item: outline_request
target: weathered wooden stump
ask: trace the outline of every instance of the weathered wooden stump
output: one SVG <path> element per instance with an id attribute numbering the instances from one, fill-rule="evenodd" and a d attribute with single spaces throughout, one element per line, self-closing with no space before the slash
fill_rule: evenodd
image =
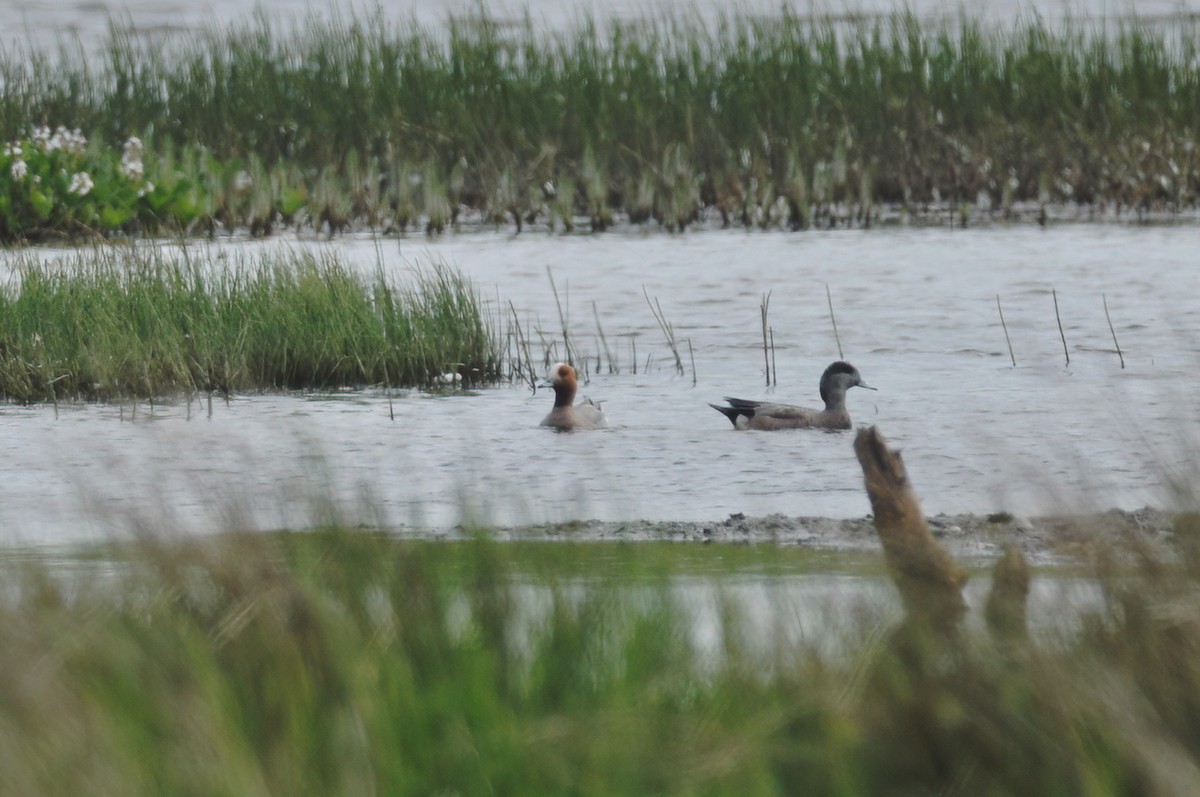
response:
<path id="1" fill-rule="evenodd" d="M 934 538 L 925 520 L 915 493 L 911 486 L 900 454 L 891 450 L 875 427 L 859 429 L 853 445 L 863 471 L 865 483 L 888 568 L 901 596 L 910 622 L 944 633 L 954 633 L 966 607 L 961 591 L 967 576 Z"/>

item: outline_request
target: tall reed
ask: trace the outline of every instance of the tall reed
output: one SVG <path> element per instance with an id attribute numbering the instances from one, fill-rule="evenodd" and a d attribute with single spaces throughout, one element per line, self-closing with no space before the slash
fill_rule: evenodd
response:
<path id="1" fill-rule="evenodd" d="M 963 18 L 929 22 L 907 13 L 848 21 L 802 16 L 787 10 L 765 18 L 736 11 L 711 24 L 664 15 L 629 24 L 603 19 L 548 33 L 531 22 L 504 27 L 485 15 L 453 16 L 442 30 L 389 21 L 382 13 L 274 27 L 264 19 L 153 44 L 116 25 L 101 63 L 42 53 L 0 53 L 0 137 L 16 138 L 43 121 L 77 127 L 114 147 L 135 132 L 148 143 L 148 177 L 161 183 L 183 173 L 191 186 L 210 185 L 215 220 L 269 230 L 268 216 L 335 230 L 347 220 L 401 230 L 421 222 L 431 232 L 461 221 L 461 207 L 489 220 L 522 219 L 574 228 L 577 217 L 601 230 L 619 213 L 677 230 L 705 215 L 762 226 L 869 224 L 883 203 L 908 209 L 985 207 L 1009 215 L 1021 203 L 1104 206 L 1137 212 L 1194 207 L 1200 182 L 1198 46 L 1194 19 L 1158 26 L 1131 18 L 1102 25 L 1083 20 L 1052 27 L 1033 17 L 1007 26 Z M 255 174 L 257 162 L 263 171 L 246 198 L 214 175 Z"/>
<path id="2" fill-rule="evenodd" d="M 472 286 L 456 272 L 438 263 L 414 271 L 407 285 L 383 277 L 363 278 L 332 256 L 274 254 L 236 260 L 231 265 L 201 264 L 154 249 L 104 248 L 48 264 L 32 258 L 19 259 L 14 279 L 0 293 L 0 397 L 18 401 L 82 398 L 152 397 L 192 391 L 245 391 L 373 385 L 427 385 L 446 371 L 458 372 L 468 384 L 499 379 L 503 363 L 498 334 Z"/>

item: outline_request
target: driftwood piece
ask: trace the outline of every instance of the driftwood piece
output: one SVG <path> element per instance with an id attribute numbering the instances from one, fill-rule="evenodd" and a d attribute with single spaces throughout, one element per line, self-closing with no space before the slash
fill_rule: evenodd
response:
<path id="1" fill-rule="evenodd" d="M 991 587 L 984 609 L 987 626 L 994 639 L 1001 643 L 1019 643 L 1028 640 L 1028 631 L 1026 610 L 1031 578 L 1028 565 L 1024 557 L 1016 547 L 1008 547 L 994 568 Z"/>
<path id="2" fill-rule="evenodd" d="M 924 517 L 915 493 L 911 486 L 900 454 L 891 450 L 875 427 L 859 429 L 854 444 L 855 453 L 863 470 L 866 489 L 873 509 L 875 522 L 889 570 L 901 596 L 910 622 L 927 625 L 942 632 L 954 632 L 966 608 L 961 591 L 967 576 L 934 538 Z"/>

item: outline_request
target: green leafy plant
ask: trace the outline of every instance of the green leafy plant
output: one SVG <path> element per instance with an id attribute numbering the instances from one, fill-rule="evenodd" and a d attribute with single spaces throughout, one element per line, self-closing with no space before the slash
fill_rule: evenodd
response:
<path id="1" fill-rule="evenodd" d="M 156 231 L 166 223 L 186 228 L 200 215 L 187 199 L 193 184 L 177 175 L 157 185 L 146 175 L 145 148 L 140 138 L 130 137 L 124 142 L 120 154 L 101 145 L 91 144 L 79 129 L 71 130 L 61 126 L 52 131 L 47 127 L 35 128 L 29 136 L 8 142 L 0 153 L 0 242 L 29 241 L 84 234 L 110 234 L 115 232 Z"/>

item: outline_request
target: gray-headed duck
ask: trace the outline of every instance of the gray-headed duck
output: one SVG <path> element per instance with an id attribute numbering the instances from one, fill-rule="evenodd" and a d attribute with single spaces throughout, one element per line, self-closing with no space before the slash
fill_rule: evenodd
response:
<path id="1" fill-rule="evenodd" d="M 559 431 L 572 431 L 576 429 L 593 429 L 604 428 L 608 425 L 600 406 L 586 398 L 578 404 L 573 404 L 578 385 L 575 369 L 569 364 L 561 362 L 552 367 L 550 385 L 556 394 L 553 408 L 541 423 L 542 426 L 551 427 Z"/>
<path id="2" fill-rule="evenodd" d="M 847 362 L 839 361 L 831 364 L 825 369 L 820 382 L 820 394 L 826 408 L 819 410 L 778 403 L 754 401 L 727 397 L 728 406 L 710 405 L 725 415 L 737 429 L 771 430 L 817 428 L 822 429 L 850 429 L 852 425 L 845 403 L 846 391 L 852 387 L 875 388 L 864 383 L 857 369 Z"/>

